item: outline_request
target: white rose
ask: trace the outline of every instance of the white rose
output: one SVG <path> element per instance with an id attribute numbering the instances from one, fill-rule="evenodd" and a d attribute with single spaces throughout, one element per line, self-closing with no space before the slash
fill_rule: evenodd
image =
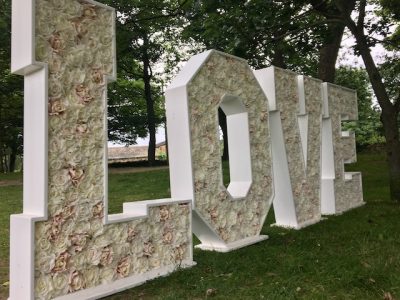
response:
<path id="1" fill-rule="evenodd" d="M 42 275 L 37 278 L 35 284 L 35 296 L 39 299 L 48 299 L 52 298 L 54 287 L 53 289 L 52 279 L 50 275 Z"/>
<path id="2" fill-rule="evenodd" d="M 36 47 L 36 56 L 39 61 L 45 62 L 49 60 L 50 52 L 50 48 L 46 40 L 42 37 L 38 37 Z"/>
<path id="3" fill-rule="evenodd" d="M 54 244 L 55 252 L 57 253 L 61 253 L 66 251 L 70 246 L 70 242 L 67 238 L 63 238 L 63 236 L 59 236 L 61 237 L 57 239 Z M 65 232 L 65 228 L 63 228 L 64 233 Z"/>
<path id="4" fill-rule="evenodd" d="M 87 287 L 91 287 L 96 286 L 99 284 L 100 274 L 100 269 L 96 267 L 92 267 L 84 270 L 83 271 L 83 276 L 84 276 Z"/>
<path id="5" fill-rule="evenodd" d="M 132 246 L 130 243 L 119 243 L 114 247 L 114 251 L 117 258 L 119 258 L 127 255 L 130 254 L 133 247 Z"/>
<path id="6" fill-rule="evenodd" d="M 235 211 L 230 211 L 227 215 L 227 225 L 228 227 L 231 226 L 235 225 L 237 221 L 237 212 Z"/>
<path id="7" fill-rule="evenodd" d="M 67 293 L 68 289 L 68 277 L 66 274 L 62 273 L 57 273 L 53 275 L 52 282 L 54 288 L 57 292 L 57 294 L 61 294 L 62 295 Z"/>
<path id="8" fill-rule="evenodd" d="M 100 271 L 99 275 L 99 279 L 102 284 L 109 283 L 113 281 L 115 277 L 115 272 L 114 268 L 110 267 L 105 267 L 98 270 Z"/>
<path id="9" fill-rule="evenodd" d="M 160 257 L 158 253 L 154 255 L 149 259 L 149 266 L 152 268 L 159 268 L 161 264 Z"/>
<path id="10" fill-rule="evenodd" d="M 35 266 L 36 270 L 40 271 L 42 274 L 46 274 L 50 273 L 54 266 L 55 262 L 55 255 L 53 254 L 47 255 L 43 253 L 40 254 L 42 255 L 35 255 Z"/>
<path id="11" fill-rule="evenodd" d="M 52 73 L 49 77 L 49 97 L 57 98 L 61 98 L 63 87 L 63 85 L 59 78 L 57 78 L 57 76 L 53 74 Z"/>
<path id="12" fill-rule="evenodd" d="M 113 224 L 109 226 L 107 226 L 105 231 L 104 236 L 107 236 L 108 240 L 114 240 L 118 242 L 122 242 L 127 240 L 128 236 L 128 228 L 126 223 L 119 223 L 117 224 Z"/>
<path id="13" fill-rule="evenodd" d="M 96 247 L 104 247 L 108 246 L 113 240 L 114 238 L 113 236 L 105 235 L 107 234 L 103 234 L 101 235 L 96 237 L 95 242 Z"/>
<path id="14" fill-rule="evenodd" d="M 133 265 L 133 273 L 137 274 L 141 274 L 147 272 L 149 269 L 149 259 L 145 257 L 142 257 L 137 259 L 137 263 Z"/>
<path id="15" fill-rule="evenodd" d="M 55 117 L 50 117 L 48 120 L 49 124 L 49 128 L 50 132 L 53 136 L 58 136 L 61 134 L 62 130 L 65 125 L 65 119 L 61 116 L 53 116 Z"/>
<path id="16" fill-rule="evenodd" d="M 45 253 L 50 251 L 52 245 L 51 244 L 45 233 L 45 234 L 35 236 L 40 237 L 36 239 L 36 246 L 35 244 L 36 249 L 40 250 L 41 253 Z"/>
<path id="17" fill-rule="evenodd" d="M 78 205 L 77 210 L 77 221 L 86 221 L 90 219 L 92 215 L 92 208 L 90 204 L 88 203 L 84 203 L 80 205 Z"/>
<path id="18" fill-rule="evenodd" d="M 66 169 L 61 169 L 56 172 L 55 175 L 50 178 L 50 184 L 53 184 L 58 187 L 63 188 L 67 187 L 69 185 L 70 179 L 69 181 L 68 170 Z"/>

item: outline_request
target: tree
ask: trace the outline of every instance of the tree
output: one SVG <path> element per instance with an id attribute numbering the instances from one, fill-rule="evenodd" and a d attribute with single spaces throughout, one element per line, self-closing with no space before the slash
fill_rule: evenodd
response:
<path id="1" fill-rule="evenodd" d="M 131 145 L 136 143 L 137 138 L 145 138 L 148 134 L 147 112 L 146 105 L 146 101 L 144 97 L 144 84 L 142 80 L 127 79 L 119 77 L 117 81 L 109 85 L 108 100 L 108 137 L 109 141 Z M 162 105 L 161 97 L 157 96 L 155 103 L 155 113 L 156 117 L 155 123 L 158 127 L 163 121 L 164 112 Z M 159 93 L 155 86 L 153 94 L 159 95 Z"/>
<path id="2" fill-rule="evenodd" d="M 351 16 L 346 14 L 343 4 L 340 0 L 333 0 L 332 2 L 336 7 L 340 13 L 334 14 L 327 10 L 319 10 L 318 12 L 328 20 L 332 20 L 344 24 L 350 30 L 356 41 L 356 53 L 362 57 L 370 81 L 377 100 L 381 109 L 381 119 L 383 126 L 386 143 L 386 149 L 390 179 L 390 194 L 392 200 L 400 202 L 400 138 L 398 122 L 400 107 L 400 98 L 398 95 L 398 85 L 395 98 L 391 99 L 387 86 L 381 73 L 371 54 L 371 47 L 379 43 L 386 44 L 395 49 L 399 50 L 399 40 L 397 36 L 382 40 L 376 39 L 376 33 L 384 37 L 389 35 L 389 28 L 400 20 L 400 17 L 398 5 L 394 5 L 396 1 L 390 0 L 383 0 L 374 3 L 380 11 L 380 18 L 371 19 L 367 17 L 367 10 L 366 12 L 367 0 L 362 0 L 358 1 L 356 8 L 358 15 L 356 20 L 353 20 Z M 398 27 L 394 34 L 398 34 Z"/>
<path id="3" fill-rule="evenodd" d="M 143 82 L 144 96 L 146 103 L 147 129 L 149 134 L 148 161 L 150 166 L 155 163 L 156 127 L 158 121 L 156 113 L 156 102 L 159 97 L 154 94 L 155 89 L 153 88 L 157 83 L 153 69 L 160 60 L 166 49 L 164 46 L 171 38 L 174 27 L 174 21 L 180 16 L 182 7 L 186 1 L 179 3 L 178 1 L 156 0 L 109 0 L 107 3 L 116 8 L 118 15 L 117 30 L 118 28 L 117 41 L 119 58 L 122 58 L 118 62 L 118 68 L 123 71 L 125 80 L 139 79 Z"/>
<path id="4" fill-rule="evenodd" d="M 148 128 L 147 107 L 144 90 L 144 83 L 142 77 L 141 67 L 135 59 L 127 55 L 120 55 L 118 75 L 117 81 L 109 85 L 108 90 L 108 137 L 110 141 L 131 145 L 136 143 L 137 138 L 145 138 L 148 134 Z M 154 116 L 155 128 L 164 122 L 164 115 L 163 100 L 161 96 L 161 88 L 153 84 L 151 88 L 154 99 L 154 106 L 155 118 Z"/>
<path id="5" fill-rule="evenodd" d="M 0 4 L 2 8 L 0 12 L 0 41 L 3 41 L 0 45 L 0 172 L 14 172 L 16 165 L 16 156 L 22 153 L 22 140 L 23 118 L 23 98 L 22 94 L 23 80 L 18 76 L 10 74 L 10 62 L 11 52 L 10 48 L 11 40 L 11 2 L 6 0 L 0 0 Z"/>

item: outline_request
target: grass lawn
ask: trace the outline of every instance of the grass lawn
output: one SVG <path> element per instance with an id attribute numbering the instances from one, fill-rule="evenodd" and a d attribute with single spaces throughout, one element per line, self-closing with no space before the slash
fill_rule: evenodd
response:
<path id="1" fill-rule="evenodd" d="M 189 269 L 179 271 L 167 277 L 157 279 L 135 288 L 104 299 L 203 299 L 207 298 L 222 299 L 400 299 L 400 205 L 392 203 L 388 200 L 389 195 L 386 163 L 382 155 L 368 154 L 360 154 L 358 163 L 348 167 L 348 170 L 362 171 L 363 178 L 365 206 L 346 213 L 340 216 L 330 217 L 319 223 L 299 231 L 283 229 L 269 226 L 274 220 L 272 209 L 262 232 L 270 236 L 270 240 L 226 254 L 194 250 L 194 256 L 197 266 Z M 163 198 L 169 196 L 168 170 L 160 170 L 143 173 L 125 174 L 110 174 L 110 212 L 121 212 L 122 202 L 137 200 Z M 0 188 L 0 300 L 8 296 L 8 287 L 1 284 L 8 280 L 8 250 L 9 214 L 21 212 L 22 186 L 9 186 Z M 13 174 L 11 179 L 18 180 L 18 175 Z M 0 181 L 8 178 L 1 174 Z"/>

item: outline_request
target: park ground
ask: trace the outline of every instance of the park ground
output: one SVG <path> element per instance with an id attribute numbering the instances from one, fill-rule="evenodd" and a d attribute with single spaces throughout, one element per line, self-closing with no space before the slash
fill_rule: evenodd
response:
<path id="1" fill-rule="evenodd" d="M 194 249 L 194 256 L 197 266 L 190 269 L 179 270 L 167 277 L 157 279 L 140 286 L 104 299 L 259 299 L 382 299 L 389 300 L 400 299 L 400 205 L 389 201 L 388 177 L 385 158 L 382 154 L 362 153 L 358 155 L 358 162 L 346 168 L 351 171 L 361 171 L 363 176 L 364 198 L 366 205 L 338 216 L 330 216 L 321 222 L 298 231 L 269 226 L 275 221 L 272 208 L 262 231 L 270 237 L 267 241 L 228 253 L 217 253 Z M 121 212 L 123 202 L 148 199 L 153 199 L 169 197 L 169 172 L 165 167 L 154 170 L 143 170 L 139 172 L 135 169 L 114 171 L 110 172 L 109 183 L 110 213 Z M 9 215 L 22 212 L 22 175 L 17 173 L 0 176 L 0 300 L 8 297 Z"/>

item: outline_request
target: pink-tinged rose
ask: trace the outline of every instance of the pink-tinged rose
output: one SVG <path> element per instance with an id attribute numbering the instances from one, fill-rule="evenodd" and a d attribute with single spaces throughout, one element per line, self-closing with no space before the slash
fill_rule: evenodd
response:
<path id="1" fill-rule="evenodd" d="M 126 241 L 130 243 L 131 242 L 134 240 L 137 235 L 138 235 L 139 231 L 134 228 L 130 227 L 128 229 L 127 235 L 128 233 L 127 239 Z"/>
<path id="2" fill-rule="evenodd" d="M 78 43 L 88 32 L 88 30 L 85 23 L 82 22 L 83 18 L 75 18 L 71 20 L 71 22 L 74 27 L 76 32 L 76 36 L 78 40 Z"/>
<path id="3" fill-rule="evenodd" d="M 128 276 L 130 271 L 131 261 L 131 260 L 129 256 L 122 258 L 119 262 L 117 266 L 116 272 L 119 278 L 123 278 Z"/>
<path id="4" fill-rule="evenodd" d="M 143 255 L 147 257 L 151 257 L 153 254 L 155 250 L 155 248 L 151 242 L 149 241 L 150 242 L 145 242 L 144 244 L 143 251 Z"/>
<path id="5" fill-rule="evenodd" d="M 83 276 L 79 271 L 75 270 L 70 273 L 70 274 L 68 282 L 69 287 L 68 291 L 71 292 L 77 291 L 85 288 L 85 281 Z"/>
<path id="6" fill-rule="evenodd" d="M 211 209 L 210 208 L 209 213 L 211 220 L 215 222 L 217 220 L 218 216 L 218 211 L 215 209 Z"/>
<path id="7" fill-rule="evenodd" d="M 92 210 L 92 214 L 94 218 L 103 218 L 104 214 L 104 206 L 103 202 L 98 202 L 97 204 L 93 206 Z"/>
<path id="8" fill-rule="evenodd" d="M 227 241 L 229 238 L 229 234 L 225 228 L 220 227 L 219 229 L 218 227 L 218 231 L 221 238 L 225 241 Z"/>
<path id="9" fill-rule="evenodd" d="M 62 213 L 64 217 L 66 220 L 73 217 L 74 216 L 76 212 L 76 208 L 75 205 L 71 204 L 66 206 L 65 206 L 62 211 Z"/>
<path id="10" fill-rule="evenodd" d="M 161 221 L 165 221 L 170 219 L 170 212 L 167 206 L 162 206 L 160 209 L 160 219 Z"/>
<path id="11" fill-rule="evenodd" d="M 84 170 L 78 167 L 74 166 L 69 166 L 68 168 L 68 172 L 71 181 L 74 186 L 78 186 L 81 181 L 83 180 L 84 174 Z"/>
<path id="12" fill-rule="evenodd" d="M 171 231 L 168 231 L 164 233 L 163 236 L 163 243 L 165 244 L 169 244 L 171 243 L 173 239 L 173 235 Z"/>
<path id="13" fill-rule="evenodd" d="M 179 261 L 179 262 L 183 261 L 183 260 L 185 256 L 186 248 L 187 247 L 183 244 L 176 247 L 174 249 L 174 257 L 175 261 Z"/>
<path id="14" fill-rule="evenodd" d="M 104 266 L 106 266 L 112 263 L 113 259 L 113 252 L 112 247 L 108 246 L 107 246 L 103 248 L 101 252 L 99 265 Z"/>
<path id="15" fill-rule="evenodd" d="M 57 53 L 57 54 L 61 52 L 64 46 L 64 43 L 59 32 L 56 32 L 52 34 L 48 41 L 49 41 L 50 45 L 53 50 L 53 52 Z"/>
<path id="16" fill-rule="evenodd" d="M 66 108 L 61 98 L 51 97 L 50 99 L 49 97 L 48 108 L 48 112 L 50 116 L 55 116 L 62 115 L 66 110 Z"/>
<path id="17" fill-rule="evenodd" d="M 81 121 L 76 124 L 76 133 L 80 134 L 84 134 L 88 132 L 88 126 L 86 122 Z"/>
<path id="18" fill-rule="evenodd" d="M 72 251 L 75 253 L 80 253 L 86 245 L 89 238 L 90 237 L 88 233 L 77 233 L 75 234 L 69 236 L 69 237 L 71 244 Z"/>
<path id="19" fill-rule="evenodd" d="M 94 19 L 97 17 L 96 8 L 95 10 L 96 6 L 94 5 L 88 4 L 84 4 L 83 6 L 82 17 L 85 18 L 90 19 Z"/>
<path id="20" fill-rule="evenodd" d="M 87 104 L 91 102 L 94 98 L 95 97 L 91 96 L 89 88 L 82 84 L 80 84 L 75 87 L 75 91 L 78 98 L 78 102 L 82 104 Z"/>
<path id="21" fill-rule="evenodd" d="M 54 267 L 52 269 L 52 273 L 56 273 L 63 272 L 67 270 L 69 261 L 71 256 L 67 251 L 63 252 L 55 259 Z"/>
<path id="22" fill-rule="evenodd" d="M 101 68 L 93 68 L 92 71 L 92 78 L 93 82 L 97 83 L 98 84 L 103 84 L 104 82 L 104 74 Z"/>

